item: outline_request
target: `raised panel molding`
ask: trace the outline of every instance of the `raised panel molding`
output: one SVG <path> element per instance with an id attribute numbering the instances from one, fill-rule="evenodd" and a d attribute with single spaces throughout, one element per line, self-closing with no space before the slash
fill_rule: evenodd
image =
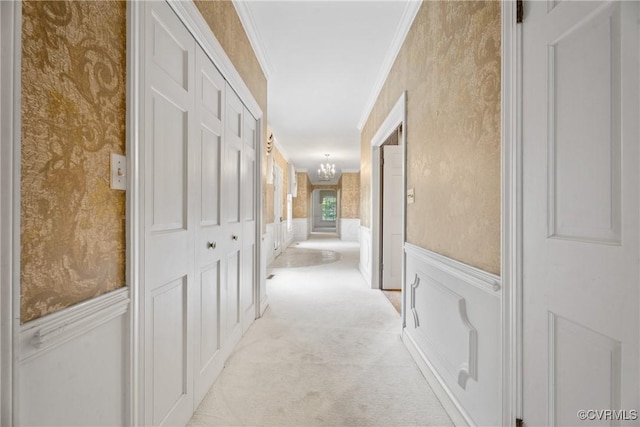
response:
<path id="1" fill-rule="evenodd" d="M 405 244 L 406 258 L 406 270 L 404 286 L 406 293 L 406 320 L 403 332 L 408 349 L 413 345 L 417 351 L 410 351 L 419 366 L 427 367 L 452 400 L 469 425 L 499 425 L 501 418 L 501 399 L 497 391 L 501 386 L 501 326 L 501 301 L 502 293 L 500 277 L 411 244 Z"/>
<path id="2" fill-rule="evenodd" d="M 477 338 L 477 331 L 467 318 L 466 299 L 423 272 L 419 271 L 415 275 L 415 279 L 411 286 L 411 304 L 414 315 L 416 329 L 424 338 L 446 368 L 462 389 L 466 389 L 467 380 L 471 378 L 477 381 L 477 361 L 478 357 Z M 416 307 L 418 285 L 425 283 L 421 288 L 422 292 L 421 305 Z M 424 315 L 422 325 L 419 320 L 420 311 Z M 448 325 L 444 331 L 442 325 Z"/>
<path id="3" fill-rule="evenodd" d="M 404 247 L 407 254 L 420 258 L 420 260 L 430 265 L 462 280 L 476 287 L 493 295 L 499 294 L 501 287 L 501 280 L 499 276 L 481 270 L 469 265 L 436 253 L 409 243 L 405 243 Z"/>
<path id="4" fill-rule="evenodd" d="M 621 69 L 621 6 L 614 1 L 610 6 L 589 17 L 563 34 L 548 46 L 548 168 L 549 197 L 548 204 L 548 236 L 555 238 L 619 245 L 621 241 L 622 216 L 621 179 Z M 574 113 L 576 104 L 589 106 L 580 115 Z M 592 102 L 593 99 L 608 99 L 608 102 Z"/>
<path id="5" fill-rule="evenodd" d="M 577 411 L 586 408 L 605 408 L 613 410 L 621 410 L 622 378 L 622 345 L 620 341 L 601 334 L 564 317 L 548 312 L 549 377 L 547 383 L 549 387 L 548 422 L 549 426 L 574 424 Z M 574 392 L 582 389 L 581 393 Z"/>
<path id="6" fill-rule="evenodd" d="M 309 235 L 308 222 L 308 218 L 293 218 L 293 236 L 294 240 L 298 241 L 302 241 L 307 240 Z"/>
<path id="7" fill-rule="evenodd" d="M 20 333 L 21 349 L 20 353 L 22 363 L 40 356 L 44 353 L 77 337 L 90 331 L 111 320 L 124 314 L 128 311 L 130 302 L 129 289 L 125 287 L 73 306 L 53 314 L 22 325 Z"/>
<path id="8" fill-rule="evenodd" d="M 414 327 L 417 328 L 420 326 L 418 313 L 417 313 L 415 305 L 416 304 L 416 300 L 415 296 L 416 290 L 420 283 L 420 279 L 417 273 L 413 281 L 410 286 L 411 287 L 410 300 L 410 308 L 412 312 L 414 320 Z"/>

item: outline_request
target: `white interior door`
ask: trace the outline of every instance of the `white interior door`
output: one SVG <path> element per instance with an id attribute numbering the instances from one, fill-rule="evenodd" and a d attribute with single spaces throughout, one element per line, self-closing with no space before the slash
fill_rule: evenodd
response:
<path id="1" fill-rule="evenodd" d="M 195 241 L 196 269 L 195 275 L 196 301 L 194 305 L 194 369 L 195 403 L 200 402 L 223 367 L 224 359 L 222 352 L 219 331 L 221 311 L 219 293 L 222 275 L 225 267 L 224 250 L 225 246 L 223 242 L 226 237 L 221 221 L 221 179 L 223 143 L 223 113 L 225 102 L 225 80 L 199 46 L 196 49 L 196 79 L 195 83 L 196 97 L 195 113 L 198 126 L 197 137 L 192 140 L 192 149 L 196 153 L 195 158 L 199 160 L 190 170 L 196 175 L 195 182 L 196 190 L 193 194 L 195 201 L 194 207 L 196 236 Z"/>
<path id="2" fill-rule="evenodd" d="M 274 164 L 274 248 L 275 256 L 281 255 L 282 247 L 282 227 L 281 225 L 283 213 L 283 170 L 278 166 Z"/>
<path id="3" fill-rule="evenodd" d="M 244 107 L 238 96 L 227 84 L 226 93 L 225 141 L 224 146 L 223 187 L 222 194 L 225 201 L 223 212 L 224 234 L 222 238 L 226 268 L 224 272 L 224 278 L 220 296 L 222 305 L 221 324 L 223 354 L 228 355 L 239 340 L 242 332 L 241 323 L 240 294 L 240 287 L 242 280 L 242 212 L 241 208 L 242 172 L 244 117 Z"/>
<path id="4" fill-rule="evenodd" d="M 525 425 L 619 425 L 606 419 L 580 420 L 578 410 L 636 410 L 640 408 L 639 383 L 639 234 L 639 74 L 639 2 L 527 2 L 523 27 L 523 285 L 523 415 Z"/>
<path id="5" fill-rule="evenodd" d="M 192 352 L 193 338 L 191 333 L 192 305 L 194 287 L 193 222 L 188 194 L 193 185 L 188 172 L 191 167 L 198 167 L 189 148 L 189 139 L 195 137 L 194 98 L 191 92 L 194 82 L 195 44 L 187 30 L 164 2 L 145 2 L 146 11 L 145 64 L 145 109 L 143 149 L 144 237 L 144 354 L 145 423 L 155 425 L 183 425 L 187 423 L 193 411 L 193 381 Z"/>
<path id="6" fill-rule="evenodd" d="M 245 108 L 244 115 L 244 131 L 243 138 L 244 146 L 242 180 L 242 211 L 243 231 L 241 302 L 243 331 L 246 331 L 256 318 L 256 309 L 255 304 L 256 300 L 257 266 L 257 258 L 256 235 L 257 228 L 256 215 L 256 199 L 257 195 L 256 186 L 256 153 L 258 137 L 257 120 Z"/>
<path id="7" fill-rule="evenodd" d="M 403 160 L 402 147 L 398 145 L 386 145 L 381 147 L 382 157 L 382 187 L 383 191 L 382 202 L 382 230 L 381 253 L 382 289 L 389 290 L 401 290 L 403 244 L 402 239 L 402 228 L 403 220 L 402 206 L 404 202 L 403 193 Z"/>

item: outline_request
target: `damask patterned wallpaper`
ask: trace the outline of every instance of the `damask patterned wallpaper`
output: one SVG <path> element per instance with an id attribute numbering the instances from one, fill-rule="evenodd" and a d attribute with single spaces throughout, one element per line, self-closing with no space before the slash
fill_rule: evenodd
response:
<path id="1" fill-rule="evenodd" d="M 110 152 L 123 153 L 125 148 L 125 61 L 126 7 L 124 1 L 23 1 L 22 86 L 21 273 L 21 322 L 26 322 L 123 286 L 125 282 L 125 192 L 110 190 L 109 179 Z"/>
<path id="2" fill-rule="evenodd" d="M 310 186 L 308 175 L 306 172 L 296 172 L 298 188 L 297 189 L 297 196 L 293 198 L 293 218 L 308 218 L 309 206 L 308 204 L 309 200 L 309 195 L 308 191 Z"/>
<path id="3" fill-rule="evenodd" d="M 340 218 L 351 218 L 355 219 L 360 218 L 360 173 L 343 173 L 341 176 L 341 182 L 340 186 L 341 192 L 340 211 L 341 209 Z"/>
<path id="4" fill-rule="evenodd" d="M 361 216 L 363 225 L 370 226 L 370 140 L 403 91 L 407 89 L 407 188 L 415 188 L 415 203 L 407 207 L 407 237 L 409 242 L 495 274 L 500 273 L 500 120 L 501 49 L 500 30 L 500 1 L 471 1 L 427 2 L 423 3 L 362 133 L 361 192 Z"/>

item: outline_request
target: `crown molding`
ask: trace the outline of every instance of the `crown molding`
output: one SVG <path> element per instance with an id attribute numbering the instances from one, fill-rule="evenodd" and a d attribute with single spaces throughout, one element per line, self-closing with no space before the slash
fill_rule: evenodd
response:
<path id="1" fill-rule="evenodd" d="M 233 0 L 232 2 L 234 6 L 252 47 L 254 51 L 267 81 L 269 80 L 274 71 L 273 66 L 268 57 L 263 42 L 263 40 L 259 32 L 247 1 L 245 0 Z"/>
<path id="2" fill-rule="evenodd" d="M 274 134 L 273 142 L 274 146 L 287 162 L 287 163 L 291 161 L 291 157 L 288 154 L 283 148 Z"/>
<path id="3" fill-rule="evenodd" d="M 388 76 L 400 50 L 406 38 L 414 20 L 422 3 L 422 0 L 409 0 L 406 4 L 391 43 L 379 72 L 375 83 L 372 89 L 371 94 L 359 121 L 358 126 L 358 130 L 362 131 Z"/>

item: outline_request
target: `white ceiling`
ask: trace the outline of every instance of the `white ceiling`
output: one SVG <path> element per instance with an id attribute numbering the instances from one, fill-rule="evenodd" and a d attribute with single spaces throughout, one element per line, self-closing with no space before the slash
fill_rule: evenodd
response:
<path id="1" fill-rule="evenodd" d="M 285 1 L 235 1 L 239 14 L 268 79 L 268 122 L 278 144 L 297 170 L 307 170 L 312 181 L 317 182 L 317 170 L 325 154 L 330 154 L 330 159 L 340 171 L 355 171 L 360 169 L 360 138 L 359 123 L 369 111 L 373 100 L 385 78 L 417 10 L 415 1 L 388 0 L 384 1 Z"/>

